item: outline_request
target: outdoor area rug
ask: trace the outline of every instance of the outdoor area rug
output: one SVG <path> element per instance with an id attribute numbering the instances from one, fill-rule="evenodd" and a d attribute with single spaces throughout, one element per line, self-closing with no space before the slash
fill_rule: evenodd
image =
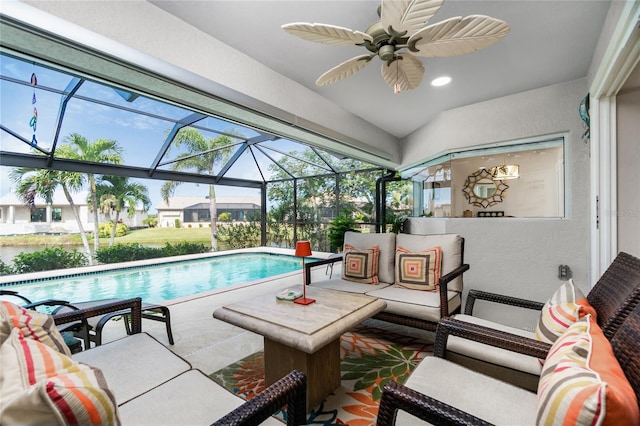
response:
<path id="1" fill-rule="evenodd" d="M 341 386 L 308 415 L 308 424 L 323 425 L 347 424 L 352 425 L 370 425 L 375 424 L 383 385 L 389 380 L 393 379 L 400 383 L 405 383 L 412 371 L 425 356 L 432 354 L 433 344 L 417 338 L 399 334 L 378 328 L 361 325 L 341 336 Z M 250 399 L 264 389 L 264 375 L 263 352 L 259 351 L 210 375 L 212 379 L 233 393 L 245 399 Z M 286 412 L 282 411 L 276 414 L 281 419 L 286 419 Z"/>

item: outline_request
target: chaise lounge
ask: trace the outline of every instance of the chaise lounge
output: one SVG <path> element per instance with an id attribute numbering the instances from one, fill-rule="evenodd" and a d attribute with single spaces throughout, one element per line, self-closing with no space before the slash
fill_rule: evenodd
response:
<path id="1" fill-rule="evenodd" d="M 138 298 L 58 314 L 54 317 L 28 310 L 6 302 L 0 302 L 0 352 L 3 364 L 0 383 L 0 424 L 116 424 L 120 421 L 124 424 L 174 425 L 179 424 L 217 424 L 221 425 L 282 424 L 270 415 L 287 405 L 287 425 L 305 424 L 306 411 L 306 377 L 301 372 L 293 371 L 249 401 L 245 401 L 229 392 L 149 335 L 141 332 L 142 304 Z M 61 325 L 85 320 L 127 310 L 131 318 L 132 335 L 82 352 L 71 356 L 54 324 Z"/>

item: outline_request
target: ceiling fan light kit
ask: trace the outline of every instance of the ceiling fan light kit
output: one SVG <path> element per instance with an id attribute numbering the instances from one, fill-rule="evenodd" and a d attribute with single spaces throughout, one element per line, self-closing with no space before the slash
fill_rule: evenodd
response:
<path id="1" fill-rule="evenodd" d="M 377 55 L 382 61 L 382 75 L 385 82 L 397 93 L 414 89 L 420 85 L 424 72 L 424 66 L 416 56 L 429 57 L 445 57 L 466 54 L 492 45 L 507 35 L 511 29 L 507 23 L 498 19 L 481 15 L 471 15 L 464 18 L 455 17 L 430 25 L 426 25 L 442 6 L 444 0 L 382 0 L 381 5 L 378 9 L 380 20 L 373 23 L 363 32 L 326 24 L 310 23 L 292 23 L 281 26 L 285 31 L 302 39 L 319 43 L 349 46 L 364 46 L 370 53 L 352 58 L 340 64 L 321 75 L 315 83 L 319 86 L 325 86 L 347 78 L 364 68 Z"/>

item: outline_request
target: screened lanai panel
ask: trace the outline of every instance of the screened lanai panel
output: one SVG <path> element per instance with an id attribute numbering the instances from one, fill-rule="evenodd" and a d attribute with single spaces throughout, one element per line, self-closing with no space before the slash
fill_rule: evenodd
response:
<path id="1" fill-rule="evenodd" d="M 216 176 L 216 183 L 244 186 L 265 182 L 333 175 L 338 172 L 377 168 L 364 162 L 347 158 L 335 152 L 328 151 L 257 130 L 250 124 L 240 124 L 220 118 L 204 107 L 198 110 L 146 94 L 138 88 L 129 88 L 98 78 L 34 59 L 3 49 L 0 55 L 1 62 L 2 104 L 0 150 L 5 152 L 3 165 L 32 164 L 41 167 L 43 161 L 9 154 L 25 154 L 54 155 L 54 159 L 47 162 L 47 167 L 57 168 L 74 167 L 63 161 L 54 161 L 68 155 L 62 147 L 70 141 L 72 135 L 79 135 L 90 144 L 103 140 L 115 141 L 121 155 L 119 173 L 131 176 L 175 176 L 177 180 L 201 181 L 201 177 L 190 176 L 195 174 Z"/>
<path id="2" fill-rule="evenodd" d="M 165 134 L 165 139 L 170 139 L 168 147 L 158 165 L 158 169 L 186 171 L 210 175 L 218 175 L 246 141 L 246 137 L 242 133 L 243 128 L 229 128 L 228 122 L 226 131 L 218 131 L 208 128 L 206 119 L 198 119 L 193 125 L 181 128 L 176 127 Z M 193 117 L 200 116 L 194 112 Z"/>
<path id="3" fill-rule="evenodd" d="M 247 146 L 240 148 L 244 151 L 223 176 L 227 178 L 242 179 L 258 181 L 264 182 L 265 176 L 263 170 L 266 171 L 273 162 L 266 157 L 254 146 Z"/>
<path id="4" fill-rule="evenodd" d="M 66 89 L 72 81 L 72 77 L 64 73 L 10 56 L 1 54 L 0 61 L 1 78 L 0 83 L 2 119 L 2 125 L 16 134 L 18 137 L 2 131 L 1 145 L 3 150 L 22 153 L 31 152 L 31 143 L 49 152 L 55 132 L 60 104 Z"/>
<path id="5" fill-rule="evenodd" d="M 297 178 L 320 175 L 324 175 L 334 173 L 334 171 L 311 147 L 285 139 L 280 138 L 275 140 L 262 142 L 257 147 L 264 155 L 274 160 L 278 165 L 273 164 L 269 165 L 267 179 L 269 181 L 284 179 Z"/>
<path id="6" fill-rule="evenodd" d="M 156 153 L 162 145 L 166 132 L 174 124 L 170 120 L 141 114 L 132 111 L 115 108 L 78 97 L 74 97 L 69 102 L 61 128 L 59 144 L 66 144 L 71 134 L 79 134 L 92 143 L 101 139 L 114 140 L 122 150 L 121 155 L 123 165 L 142 167 L 149 167 Z M 58 156 L 62 153 L 57 149 L 54 156 Z"/>

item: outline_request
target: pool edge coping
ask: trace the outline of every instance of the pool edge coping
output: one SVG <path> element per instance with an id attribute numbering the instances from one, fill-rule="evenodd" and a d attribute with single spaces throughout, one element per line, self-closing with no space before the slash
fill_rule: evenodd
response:
<path id="1" fill-rule="evenodd" d="M 289 249 L 261 246 L 256 247 L 203 253 L 141 260 L 128 262 L 122 262 L 63 269 L 52 270 L 21 274 L 6 275 L 0 277 L 0 287 L 6 287 L 12 285 L 19 285 L 20 283 L 59 278 L 78 275 L 88 275 L 96 273 L 120 269 L 130 269 L 148 266 L 156 266 L 161 264 L 203 259 L 226 255 L 248 253 L 260 253 L 283 254 L 292 256 L 296 253 L 294 249 Z M 314 252 L 312 257 L 321 258 L 329 257 L 330 253 L 322 252 Z M 257 284 L 257 282 L 252 281 L 238 284 L 246 284 L 246 286 Z"/>

